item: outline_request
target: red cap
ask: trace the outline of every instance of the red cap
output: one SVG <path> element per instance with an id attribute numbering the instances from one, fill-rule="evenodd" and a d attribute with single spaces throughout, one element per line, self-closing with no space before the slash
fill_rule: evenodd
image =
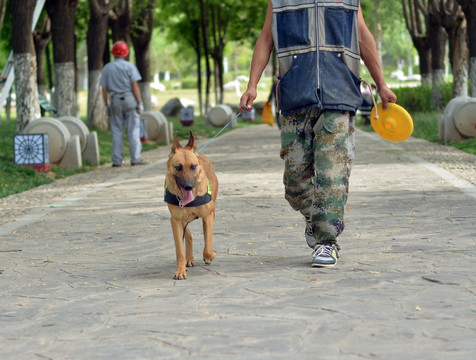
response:
<path id="1" fill-rule="evenodd" d="M 113 47 L 111 51 L 112 55 L 116 57 L 124 57 L 128 55 L 129 53 L 128 47 L 126 43 L 123 41 L 118 41 L 113 44 Z"/>

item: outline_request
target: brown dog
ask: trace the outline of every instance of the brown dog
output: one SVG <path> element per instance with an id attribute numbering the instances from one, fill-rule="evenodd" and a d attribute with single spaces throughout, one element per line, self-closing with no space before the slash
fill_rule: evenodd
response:
<path id="1" fill-rule="evenodd" d="M 169 156 L 165 181 L 165 197 L 171 216 L 171 222 L 176 251 L 177 267 L 174 278 L 180 280 L 186 278 L 187 267 L 194 266 L 194 261 L 191 230 L 187 227 L 189 222 L 201 217 L 202 219 L 205 244 L 203 252 L 203 259 L 206 264 L 210 264 L 217 254 L 213 249 L 212 241 L 215 212 L 215 203 L 218 192 L 218 181 L 211 162 L 207 157 L 197 153 L 195 139 L 191 131 L 188 143 L 185 147 L 181 147 L 176 134 Z M 183 239 L 185 237 L 186 251 L 184 255 Z"/>

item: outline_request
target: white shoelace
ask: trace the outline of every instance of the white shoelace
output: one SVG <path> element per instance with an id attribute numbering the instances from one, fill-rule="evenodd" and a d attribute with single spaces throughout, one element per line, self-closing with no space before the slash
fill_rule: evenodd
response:
<path id="1" fill-rule="evenodd" d="M 321 245 L 319 245 L 314 248 L 312 255 L 313 258 L 323 255 L 330 257 L 332 257 L 332 254 L 333 248 L 329 246 Z"/>

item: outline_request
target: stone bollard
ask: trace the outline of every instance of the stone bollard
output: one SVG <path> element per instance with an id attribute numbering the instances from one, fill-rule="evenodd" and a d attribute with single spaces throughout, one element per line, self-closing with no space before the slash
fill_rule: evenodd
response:
<path id="1" fill-rule="evenodd" d="M 89 133 L 88 127 L 79 118 L 71 116 L 62 116 L 57 119 L 60 121 L 67 127 L 69 131 L 71 136 L 78 135 L 80 140 L 81 147 L 81 151 L 84 152 L 87 146 L 87 142 Z"/>
<path id="2" fill-rule="evenodd" d="M 97 132 L 93 131 L 88 134 L 87 145 L 85 150 L 83 151 L 82 156 L 84 161 L 93 166 L 97 166 L 100 164 L 99 151 Z"/>
<path id="3" fill-rule="evenodd" d="M 205 125 L 210 126 L 220 127 L 224 127 L 233 117 L 233 113 L 232 108 L 228 105 L 224 104 L 220 104 L 210 109 L 207 114 L 206 119 Z M 235 127 L 237 123 L 236 118 L 230 126 Z"/>
<path id="4" fill-rule="evenodd" d="M 70 169 L 77 169 L 82 167 L 82 163 L 81 148 L 79 135 L 73 135 L 68 143 L 67 149 L 64 155 L 59 163 L 59 166 L 64 167 Z"/>
<path id="5" fill-rule="evenodd" d="M 34 120 L 29 123 L 24 130 L 23 133 L 27 134 L 44 133 L 48 134 L 49 140 L 49 156 L 51 164 L 58 164 L 66 152 L 71 136 L 67 127 L 60 121 L 54 118 L 42 117 Z"/>
<path id="6" fill-rule="evenodd" d="M 455 97 L 447 105 L 443 114 L 439 115 L 439 140 L 445 142 L 457 142 L 462 141 L 468 138 L 476 137 L 476 98 L 466 97 Z"/>
<path id="7" fill-rule="evenodd" d="M 162 112 L 158 111 L 147 111 L 141 114 L 141 118 L 147 120 L 147 131 L 149 139 L 153 141 L 164 141 L 168 144 L 170 144 L 171 136 L 170 127 L 166 118 Z"/>

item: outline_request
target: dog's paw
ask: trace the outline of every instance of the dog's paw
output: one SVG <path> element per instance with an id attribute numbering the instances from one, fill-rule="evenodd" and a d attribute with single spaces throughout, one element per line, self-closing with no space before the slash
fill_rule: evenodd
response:
<path id="1" fill-rule="evenodd" d="M 187 259 L 186 263 L 186 267 L 194 267 L 194 258 L 192 257 L 191 259 Z"/>
<path id="2" fill-rule="evenodd" d="M 216 251 L 213 250 L 211 255 L 209 254 L 205 254 L 204 252 L 203 257 L 203 259 L 206 265 L 207 263 L 207 265 L 211 264 L 212 260 L 216 257 Z"/>
<path id="3" fill-rule="evenodd" d="M 177 269 L 176 273 L 175 271 L 174 279 L 177 280 L 185 280 L 186 278 L 187 271 L 185 267 L 184 269 Z"/>

